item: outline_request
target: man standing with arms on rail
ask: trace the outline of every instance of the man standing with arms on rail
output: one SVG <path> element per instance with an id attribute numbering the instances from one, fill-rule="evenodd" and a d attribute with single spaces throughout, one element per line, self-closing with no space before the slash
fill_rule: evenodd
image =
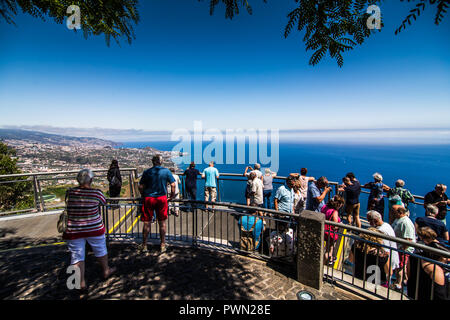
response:
<path id="1" fill-rule="evenodd" d="M 170 186 L 170 195 L 169 200 L 175 199 L 175 192 L 176 188 L 175 184 L 175 180 L 168 168 L 162 167 L 162 155 L 155 155 L 152 159 L 153 166 L 143 172 L 139 185 L 139 190 L 143 198 L 143 203 L 141 220 L 144 224 L 143 229 L 143 242 L 139 247 L 140 252 L 147 252 L 147 238 L 150 231 L 150 225 L 155 211 L 158 220 L 161 244 L 160 245 L 160 250 L 163 254 L 166 250 L 165 244 L 166 222 L 168 216 L 167 212 L 168 210 L 167 187 L 168 183 Z"/>
<path id="2" fill-rule="evenodd" d="M 215 202 L 216 201 L 217 193 L 217 185 L 216 181 L 219 177 L 219 172 L 214 166 L 214 161 L 211 161 L 208 168 L 204 169 L 202 173 L 202 178 L 206 178 L 205 185 L 204 193 L 205 197 L 205 201 L 209 201 L 210 196 L 211 198 L 211 202 Z M 211 207 L 214 209 L 214 206 Z"/>
<path id="3" fill-rule="evenodd" d="M 308 188 L 306 206 L 306 210 L 320 212 L 322 207 L 325 205 L 325 196 L 333 189 L 329 186 L 328 179 L 322 175 L 318 180 L 311 183 Z"/>
<path id="4" fill-rule="evenodd" d="M 446 225 L 447 206 L 450 205 L 450 201 L 446 194 L 447 186 L 443 184 L 437 184 L 434 191 L 432 191 L 426 194 L 424 200 L 424 206 L 426 209 L 428 205 L 433 205 L 437 207 L 439 211 L 436 218 L 441 221 Z"/>

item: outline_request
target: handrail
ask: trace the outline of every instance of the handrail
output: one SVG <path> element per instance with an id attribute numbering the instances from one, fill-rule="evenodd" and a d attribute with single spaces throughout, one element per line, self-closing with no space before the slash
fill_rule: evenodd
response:
<path id="1" fill-rule="evenodd" d="M 58 171 L 44 172 L 30 173 L 10 174 L 4 175 L 0 175 L 0 179 L 3 178 L 25 177 L 35 176 L 50 175 L 69 174 L 76 173 L 77 173 L 81 170 L 72 170 L 68 171 Z M 120 171 L 135 171 L 138 169 L 134 168 L 120 168 Z M 106 172 L 110 169 L 90 169 L 94 172 Z"/>
<path id="2" fill-rule="evenodd" d="M 363 233 L 387 240 L 402 244 L 408 246 L 423 250 L 449 258 L 450 258 L 450 253 L 442 250 L 437 249 L 418 243 L 411 242 L 400 238 L 390 236 L 376 232 L 373 232 L 366 229 L 356 227 L 342 223 L 338 223 L 331 221 L 325 221 L 325 224 L 357 232 L 358 234 Z M 176 202 L 193 204 L 212 205 L 218 207 L 222 206 L 230 208 L 243 209 L 250 211 L 258 211 L 264 213 L 268 213 L 284 217 L 298 218 L 301 215 L 287 213 L 265 208 L 244 205 L 225 202 L 216 202 L 196 200 L 180 199 L 173 199 L 168 202 Z M 107 202 L 120 200 L 121 201 L 138 201 L 142 198 L 106 198 Z M 220 207 L 214 210 L 220 211 Z"/>
<path id="3" fill-rule="evenodd" d="M 244 174 L 228 173 L 224 173 L 220 172 L 219 181 L 221 176 L 232 177 L 245 177 Z M 334 186 L 336 187 L 342 184 L 333 181 L 329 181 L 329 184 Z M 288 177 L 282 176 L 275 176 L 274 179 L 286 180 L 287 178 Z M 412 196 L 416 199 L 424 200 L 424 196 L 414 195 Z M 184 172 L 176 172 L 177 176 L 178 175 L 184 176 Z M 362 189 L 366 189 L 368 190 L 370 189 L 362 186 L 361 187 Z M 418 204 L 421 205 L 421 203 L 411 202 L 412 203 Z M 313 180 L 316 181 L 318 180 Z"/>
<path id="4" fill-rule="evenodd" d="M 393 237 L 383 234 L 365 229 L 352 226 L 341 223 L 337 223 L 332 221 L 326 221 L 325 223 L 332 226 L 350 230 L 374 236 L 383 239 L 388 240 L 408 246 L 424 250 L 450 258 L 450 252 L 448 252 L 417 243 L 402 239 L 401 238 Z"/>

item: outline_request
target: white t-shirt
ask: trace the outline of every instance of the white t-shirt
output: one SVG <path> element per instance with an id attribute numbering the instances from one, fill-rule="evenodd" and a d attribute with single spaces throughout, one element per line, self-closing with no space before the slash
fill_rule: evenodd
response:
<path id="1" fill-rule="evenodd" d="M 255 173 L 257 178 L 261 179 L 261 178 L 263 175 L 261 171 L 257 169 L 253 170 L 249 172 L 246 173 L 247 178 L 253 171 Z"/>
<path id="2" fill-rule="evenodd" d="M 252 181 L 251 188 L 252 193 L 253 191 L 252 198 L 253 202 L 258 205 L 263 204 L 263 183 L 260 178 L 256 178 Z"/>
<path id="3" fill-rule="evenodd" d="M 391 261 L 392 270 L 393 270 L 399 267 L 399 257 L 398 252 L 393 249 L 397 249 L 397 243 L 389 240 L 383 239 L 383 244 L 389 247 L 393 248 L 391 258 L 390 257 Z M 385 235 L 393 237 L 396 237 L 395 233 L 393 229 L 388 223 L 384 222 L 382 226 L 377 227 L 377 229 L 384 233 Z M 389 253 L 392 251 L 386 248 L 382 248 Z"/>
<path id="4" fill-rule="evenodd" d="M 179 194 L 179 185 L 181 182 L 181 181 L 178 175 L 174 173 L 172 173 L 172 175 L 175 180 L 175 193 L 176 195 Z M 168 192 L 170 192 L 170 187 L 168 187 Z M 167 185 L 170 186 L 170 185 L 171 184 Z"/>

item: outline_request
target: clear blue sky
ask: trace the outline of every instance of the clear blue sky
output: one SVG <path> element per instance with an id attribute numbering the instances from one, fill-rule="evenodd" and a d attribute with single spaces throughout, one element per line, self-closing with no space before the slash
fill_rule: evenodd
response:
<path id="1" fill-rule="evenodd" d="M 233 20 L 225 20 L 223 6 L 218 7 L 214 16 L 209 16 L 209 1 L 186 0 L 140 1 L 141 21 L 136 27 L 136 40 L 130 45 L 123 39 L 120 47 L 113 42 L 107 48 L 103 36 L 84 38 L 81 32 L 76 33 L 51 21 L 45 22 L 26 15 L 16 17 L 17 27 L 0 22 L 0 125 L 49 125 L 59 127 L 94 127 L 123 129 L 166 130 L 192 127 L 194 120 L 202 120 L 204 128 L 230 128 L 319 129 L 405 127 L 450 127 L 450 24 L 449 15 L 441 26 L 434 25 L 434 11 L 429 8 L 414 24 L 397 36 L 393 34 L 413 4 L 391 0 L 382 5 L 385 27 L 361 46 L 345 55 L 344 67 L 340 69 L 334 60 L 328 58 L 315 67 L 307 65 L 312 52 L 306 52 L 300 33 L 294 31 L 288 39 L 284 39 L 283 34 L 287 14 L 295 5 L 294 1 L 269 0 L 266 4 L 259 0 L 252 0 L 254 11 L 252 17 L 243 11 Z"/>

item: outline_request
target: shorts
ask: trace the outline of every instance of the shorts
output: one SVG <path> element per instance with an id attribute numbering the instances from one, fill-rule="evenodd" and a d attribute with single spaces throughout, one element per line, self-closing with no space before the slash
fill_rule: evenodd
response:
<path id="1" fill-rule="evenodd" d="M 347 215 L 359 216 L 360 210 L 360 203 L 356 203 L 358 204 L 346 204 L 345 211 Z"/>
<path id="2" fill-rule="evenodd" d="M 158 221 L 165 221 L 168 217 L 168 205 L 167 196 L 162 196 L 158 197 L 145 197 L 142 208 L 141 222 L 152 222 L 154 210 L 156 212 L 156 216 Z"/>
<path id="3" fill-rule="evenodd" d="M 409 258 L 409 254 L 404 253 L 402 252 L 398 252 L 399 258 L 399 267 L 397 268 L 401 269 L 405 268 L 405 271 Z"/>
<path id="4" fill-rule="evenodd" d="M 204 190 L 205 197 L 205 201 L 209 201 L 209 196 L 211 196 L 211 202 L 215 202 L 216 200 L 217 194 L 216 187 L 205 187 L 205 192 Z"/>
<path id="5" fill-rule="evenodd" d="M 107 253 L 105 236 L 104 234 L 100 236 L 82 238 L 71 240 L 67 240 L 68 248 L 71 253 L 71 263 L 72 265 L 85 260 L 85 255 L 86 241 L 90 244 L 94 253 L 95 257 L 104 257 Z"/>

